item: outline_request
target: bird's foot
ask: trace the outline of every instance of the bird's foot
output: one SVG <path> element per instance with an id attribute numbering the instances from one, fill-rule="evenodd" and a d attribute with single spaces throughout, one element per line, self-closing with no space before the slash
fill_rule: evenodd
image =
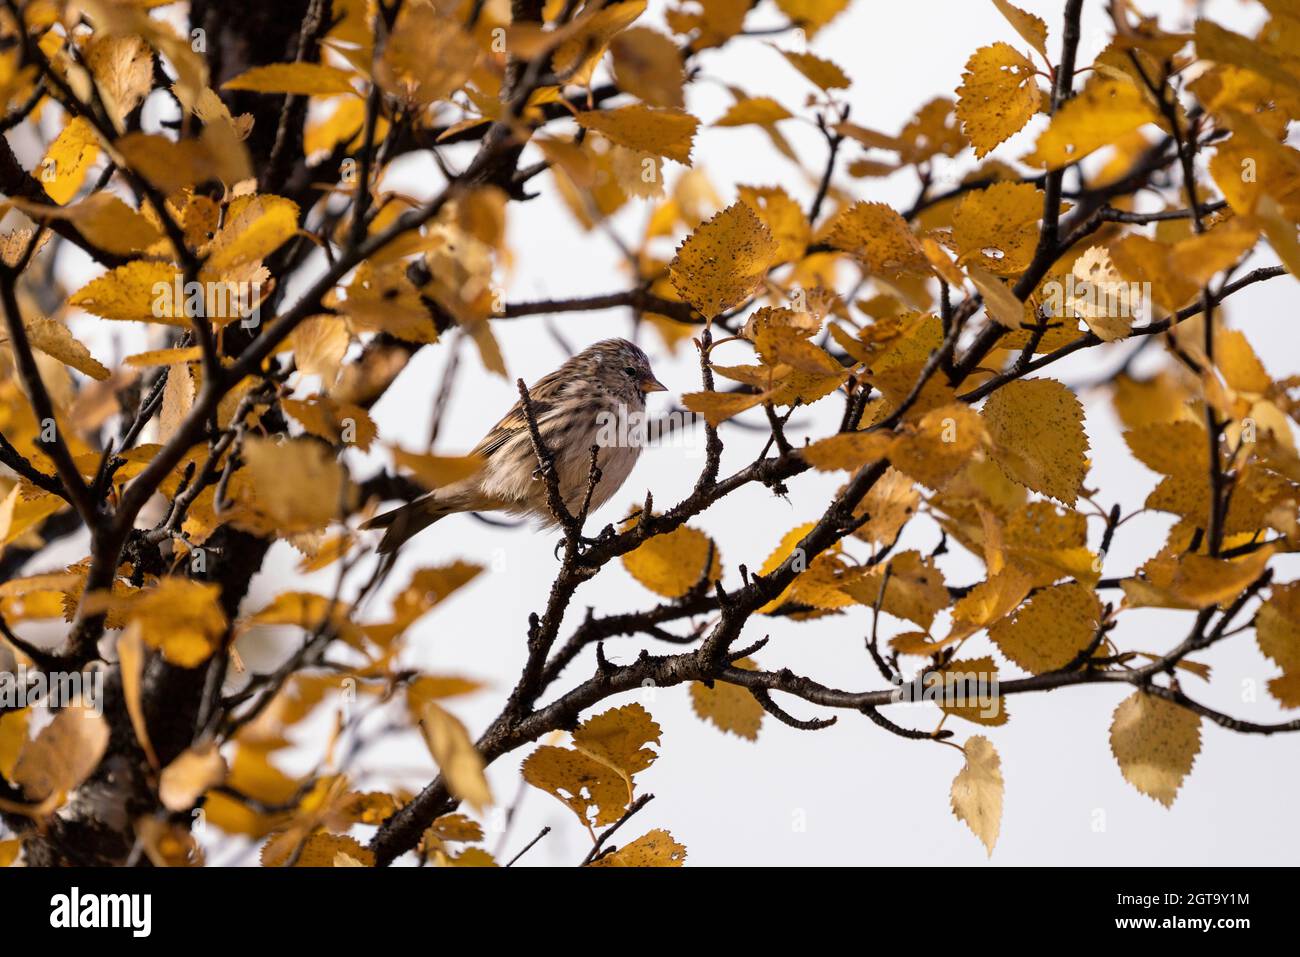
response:
<path id="1" fill-rule="evenodd" d="M 606 525 L 595 538 L 578 534 L 575 539 L 575 551 L 578 558 L 584 558 L 593 549 L 606 543 L 616 535 L 613 525 Z M 570 537 L 564 536 L 556 545 L 554 554 L 557 560 L 561 558 L 561 552 L 567 545 Z"/>

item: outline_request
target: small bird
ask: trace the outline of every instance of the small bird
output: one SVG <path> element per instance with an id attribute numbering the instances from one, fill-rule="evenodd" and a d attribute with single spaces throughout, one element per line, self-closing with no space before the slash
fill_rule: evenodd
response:
<path id="1" fill-rule="evenodd" d="M 625 426 L 643 417 L 647 393 L 667 390 L 654 375 L 646 354 L 632 342 L 619 338 L 600 341 L 572 357 L 529 389 L 529 399 L 544 446 L 553 458 L 561 498 L 572 515 L 580 509 L 589 483 L 592 445 L 600 446 L 597 456 L 600 479 L 593 490 L 590 509 L 599 508 L 617 492 L 631 472 L 644 442 Z M 521 398 L 470 453 L 482 457 L 483 463 L 476 473 L 363 523 L 362 529 L 386 528 L 378 553 L 391 553 L 420 531 L 449 514 L 471 511 L 501 511 L 538 517 L 545 526 L 558 524 L 549 507 L 546 483 L 538 473 L 538 462 Z"/>

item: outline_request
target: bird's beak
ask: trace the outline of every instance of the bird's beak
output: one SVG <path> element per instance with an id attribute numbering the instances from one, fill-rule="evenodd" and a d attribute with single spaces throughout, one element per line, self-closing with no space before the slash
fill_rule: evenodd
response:
<path id="1" fill-rule="evenodd" d="M 643 393 L 647 393 L 667 391 L 667 387 L 660 382 L 652 375 L 648 375 L 640 381 L 640 386 Z"/>

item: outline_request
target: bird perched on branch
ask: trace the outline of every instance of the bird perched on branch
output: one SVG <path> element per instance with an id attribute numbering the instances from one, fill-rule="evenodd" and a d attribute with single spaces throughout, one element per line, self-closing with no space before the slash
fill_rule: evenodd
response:
<path id="1" fill-rule="evenodd" d="M 666 390 L 654 375 L 645 352 L 625 339 L 610 339 L 596 343 L 570 359 L 528 389 L 529 404 L 544 447 L 553 462 L 561 498 L 571 515 L 580 511 L 591 479 L 591 448 L 596 445 L 599 479 L 592 492 L 590 508 L 597 509 L 615 494 L 631 472 L 644 442 L 644 432 L 626 427 L 643 419 L 646 393 Z M 548 488 L 541 473 L 522 397 L 470 453 L 484 460 L 476 473 L 366 522 L 362 529 L 383 528 L 387 530 L 378 548 L 380 555 L 393 552 L 415 534 L 448 514 L 471 511 L 501 511 L 538 517 L 546 526 L 558 523 L 548 503 Z"/>

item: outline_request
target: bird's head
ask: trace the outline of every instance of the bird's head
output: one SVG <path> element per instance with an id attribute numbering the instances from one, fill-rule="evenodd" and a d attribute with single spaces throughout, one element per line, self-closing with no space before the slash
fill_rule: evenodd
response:
<path id="1" fill-rule="evenodd" d="M 612 385 L 611 392 L 630 392 L 639 395 L 652 392 L 666 391 L 666 387 L 655 377 L 647 356 L 637 345 L 624 339 L 608 339 L 591 346 L 586 353 L 599 370 L 599 377 Z"/>

